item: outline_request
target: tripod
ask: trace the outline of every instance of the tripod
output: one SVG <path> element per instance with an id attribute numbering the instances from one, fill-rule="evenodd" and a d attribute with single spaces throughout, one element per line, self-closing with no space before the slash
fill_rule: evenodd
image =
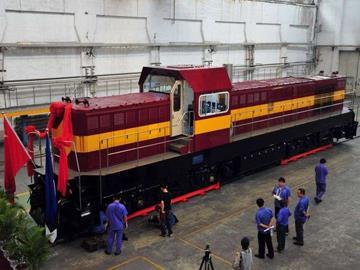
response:
<path id="1" fill-rule="evenodd" d="M 199 270 L 214 270 L 213 263 L 212 265 L 211 253 L 209 245 L 206 245 L 205 249 L 205 253 L 202 259 Z"/>

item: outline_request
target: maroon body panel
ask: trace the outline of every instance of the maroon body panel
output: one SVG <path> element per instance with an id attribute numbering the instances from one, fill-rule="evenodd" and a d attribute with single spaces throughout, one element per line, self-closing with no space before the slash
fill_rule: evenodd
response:
<path id="1" fill-rule="evenodd" d="M 73 134 L 79 136 L 83 136 L 130 128 L 162 122 L 170 120 L 170 102 L 169 95 L 165 94 L 148 92 L 149 93 L 137 93 L 108 97 L 103 97 L 88 99 L 90 106 L 86 108 L 83 104 L 73 105 L 72 112 Z"/>
<path id="2" fill-rule="evenodd" d="M 214 147 L 220 145 L 224 144 L 229 143 L 230 134 L 230 130 L 228 129 L 222 129 L 224 130 L 220 130 L 212 132 L 200 134 L 194 136 L 194 147 L 195 151 L 198 151 Z"/>

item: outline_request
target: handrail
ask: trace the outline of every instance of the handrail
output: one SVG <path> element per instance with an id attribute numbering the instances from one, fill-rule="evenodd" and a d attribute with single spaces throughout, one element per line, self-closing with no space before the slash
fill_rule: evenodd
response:
<path id="1" fill-rule="evenodd" d="M 189 114 L 189 119 L 190 119 L 190 115 L 195 113 L 193 112 L 195 111 L 188 111 L 184 112 L 180 118 L 175 125 L 171 125 L 174 126 L 180 126 L 182 127 L 183 135 L 190 135 L 191 137 L 190 133 L 188 134 L 184 134 L 185 123 L 184 119 L 185 115 Z M 188 128 L 190 132 L 191 123 L 190 121 L 188 123 Z"/>
<path id="2" fill-rule="evenodd" d="M 80 211 L 82 211 L 82 197 L 81 192 L 82 194 L 81 176 L 80 164 L 79 163 L 78 156 L 75 143 L 73 142 L 75 141 L 63 141 L 66 143 L 72 143 L 73 149 L 74 149 L 75 157 L 77 165 L 79 181 L 79 203 Z"/>
<path id="3" fill-rule="evenodd" d="M 167 128 L 168 129 L 170 130 L 170 127 L 159 127 L 161 128 L 156 128 L 145 130 L 147 131 L 137 132 L 128 133 L 121 135 L 113 136 L 100 139 L 99 143 L 101 144 L 102 142 L 106 140 L 119 138 L 123 137 L 127 137 L 133 135 L 137 135 L 145 133 L 148 133 L 154 130 L 160 130 L 164 129 L 165 133 Z"/>
<path id="4" fill-rule="evenodd" d="M 29 151 L 29 149 L 26 150 L 30 152 L 32 152 L 34 155 L 34 161 L 35 163 L 35 158 L 38 157 L 40 161 L 40 166 L 42 167 L 43 163 L 42 165 L 42 151 L 41 138 L 39 133 L 35 131 L 34 131 L 27 133 L 27 135 L 32 134 L 32 135 L 36 135 L 38 137 L 39 145 L 39 156 L 35 155 L 35 151 L 33 150 L 34 151 Z"/>
<path id="5" fill-rule="evenodd" d="M 309 112 L 323 109 L 324 108 L 328 108 L 336 106 L 339 106 L 340 104 L 345 105 L 343 104 L 351 103 L 351 101 L 344 101 L 346 102 L 335 104 L 333 104 L 325 106 L 314 108 L 307 110 L 303 110 L 299 112 L 290 113 L 288 114 L 284 114 L 280 116 L 276 116 L 264 119 L 254 121 L 248 122 L 250 123 L 245 123 L 238 125 L 233 125 L 232 127 L 234 128 L 248 125 L 256 123 L 265 122 L 271 120 L 282 118 L 299 114 L 307 112 Z M 237 121 L 233 121 L 233 123 L 235 122 L 239 122 Z M 255 112 L 254 110 L 253 113 Z"/>
<path id="6" fill-rule="evenodd" d="M 144 146 L 134 147 L 136 148 L 127 149 L 115 152 L 112 152 L 108 154 L 110 156 L 122 153 L 127 152 L 133 151 L 137 149 L 141 149 L 153 146 L 160 145 L 166 143 L 174 142 L 175 141 L 182 140 L 185 138 L 177 138 L 175 139 L 169 140 L 165 142 L 161 142 L 150 144 Z M 193 138 L 193 136 L 186 136 L 187 139 L 188 137 L 191 141 Z"/>
<path id="7" fill-rule="evenodd" d="M 183 113 L 179 121 L 180 122 L 181 120 L 182 122 L 186 114 L 194 113 L 194 111 L 187 111 Z"/>
<path id="8" fill-rule="evenodd" d="M 107 161 L 106 168 L 110 167 L 109 166 L 109 157 L 119 154 L 132 151 L 137 151 L 137 156 L 136 160 L 137 162 L 136 166 L 140 165 L 139 164 L 139 150 L 145 148 L 163 144 L 164 146 L 164 150 L 163 155 L 167 152 L 166 144 L 172 142 L 183 139 L 184 138 L 178 138 L 170 140 L 166 139 L 168 135 L 166 133 L 166 129 L 170 129 L 170 127 L 161 127 L 163 128 L 150 129 L 150 131 L 153 130 L 159 130 L 163 129 L 164 131 L 164 141 L 145 145 L 146 146 L 139 146 L 139 134 L 150 132 L 148 131 L 127 134 L 115 136 L 110 137 L 99 140 L 99 197 L 100 205 L 102 205 L 103 198 L 102 193 L 103 192 L 102 185 L 102 169 L 104 169 L 102 166 L 102 150 L 106 150 L 106 163 Z M 108 141 L 111 140 L 121 137 L 128 136 L 131 134 L 132 135 L 137 134 L 137 142 L 136 140 L 137 145 L 136 147 L 119 151 L 109 153 Z M 104 149 L 101 148 L 101 146 L 104 142 L 105 140 L 107 143 L 107 147 Z M 193 136 L 185 136 L 188 138 L 192 141 L 193 140 Z"/>

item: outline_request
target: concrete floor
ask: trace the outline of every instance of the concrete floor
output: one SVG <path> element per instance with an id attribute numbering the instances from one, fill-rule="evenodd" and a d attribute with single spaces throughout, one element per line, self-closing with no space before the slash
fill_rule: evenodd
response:
<path id="1" fill-rule="evenodd" d="M 211 244 L 213 262 L 215 270 L 230 269 L 234 250 L 239 250 L 241 237 L 250 237 L 253 252 L 257 253 L 256 227 L 254 221 L 254 216 L 257 209 L 255 199 L 260 196 L 264 198 L 267 206 L 273 208 L 273 201 L 271 197 L 271 191 L 279 176 L 285 176 L 294 196 L 298 187 L 304 187 L 311 200 L 310 209 L 311 217 L 305 226 L 305 247 L 294 246 L 291 240 L 294 235 L 294 222 L 291 218 L 290 231 L 285 252 L 281 254 L 275 253 L 274 260 L 267 259 L 261 260 L 254 258 L 254 269 L 360 269 L 360 229 L 358 225 L 360 218 L 360 165 L 360 140 L 356 139 L 337 145 L 330 149 L 284 166 L 277 166 L 240 179 L 234 183 L 223 186 L 220 190 L 211 192 L 202 197 L 196 197 L 186 202 L 174 206 L 174 210 L 180 221 L 174 228 L 174 238 L 163 238 L 159 236 L 159 230 L 148 225 L 146 218 L 138 218 L 129 222 L 128 236 L 130 240 L 124 243 L 122 255 L 118 256 L 107 256 L 102 251 L 88 253 L 80 247 L 81 239 L 70 243 L 60 244 L 53 248 L 51 257 L 42 269 L 114 269 L 198 269 L 202 258 L 204 245 Z M 322 203 L 318 205 L 313 204 L 314 190 L 313 170 L 320 157 L 326 157 L 330 171 L 327 194 Z M 24 184 L 18 179 L 19 192 L 23 191 Z M 296 202 L 295 197 L 291 205 L 292 212 Z M 276 241 L 274 236 L 272 241 L 276 247 Z"/>

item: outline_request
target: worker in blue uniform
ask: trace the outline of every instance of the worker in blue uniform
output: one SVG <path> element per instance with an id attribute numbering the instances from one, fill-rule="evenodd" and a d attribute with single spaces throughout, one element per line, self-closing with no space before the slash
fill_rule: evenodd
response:
<path id="1" fill-rule="evenodd" d="M 282 207 L 279 212 L 276 220 L 277 222 L 276 229 L 277 227 L 277 241 L 278 243 L 277 250 L 280 254 L 284 249 L 285 247 L 286 235 L 286 231 L 288 227 L 288 222 L 289 218 L 291 215 L 291 213 L 288 207 L 288 202 L 286 201 L 282 201 L 281 203 L 281 207 Z"/>
<path id="2" fill-rule="evenodd" d="M 106 209 L 104 208 L 99 211 L 99 223 L 95 225 L 90 228 L 90 233 L 94 235 L 99 235 L 104 234 L 107 230 L 108 222 L 107 217 L 105 211 Z M 122 240 L 127 241 L 129 240 L 123 231 Z"/>
<path id="3" fill-rule="evenodd" d="M 314 199 L 316 203 L 320 203 L 322 200 L 322 198 L 326 191 L 326 178 L 328 174 L 328 170 L 326 166 L 325 165 L 326 161 L 323 157 L 321 160 L 320 158 L 320 163 L 315 167 L 315 171 L 316 191 L 316 196 Z"/>
<path id="4" fill-rule="evenodd" d="M 288 205 L 289 205 L 291 197 L 291 191 L 290 186 L 286 185 L 286 181 L 284 177 L 279 177 L 278 182 L 275 186 L 272 191 L 272 193 L 274 197 L 274 204 L 275 216 L 276 220 L 278 218 L 278 214 L 280 210 L 282 207 L 282 202 L 284 202 Z M 286 234 L 288 234 L 289 230 L 287 225 L 286 228 Z"/>
<path id="5" fill-rule="evenodd" d="M 106 211 L 106 215 L 108 222 L 108 231 L 107 248 L 104 252 L 108 255 L 112 253 L 113 245 L 116 236 L 116 248 L 115 255 L 119 255 L 121 254 L 123 230 L 128 227 L 127 218 L 128 213 L 124 205 L 120 202 L 120 198 L 117 194 L 114 198 L 113 203 L 109 204 Z"/>
<path id="6" fill-rule="evenodd" d="M 258 198 L 256 203 L 259 208 L 255 216 L 255 220 L 257 225 L 258 233 L 258 254 L 255 254 L 255 257 L 262 259 L 265 259 L 265 243 L 269 252 L 266 255 L 268 257 L 273 260 L 274 255 L 274 251 L 272 242 L 271 231 L 275 223 L 275 220 L 273 216 L 272 209 L 264 207 L 264 201 L 262 198 Z"/>
<path id="7" fill-rule="evenodd" d="M 297 192 L 298 200 L 298 202 L 295 208 L 294 213 L 295 223 L 296 237 L 292 238 L 295 240 L 294 244 L 297 245 L 302 246 L 304 245 L 304 241 L 303 232 L 304 232 L 303 227 L 306 221 L 310 216 L 308 212 L 309 204 L 309 200 L 307 196 L 305 194 L 305 189 L 301 188 L 299 188 Z"/>

